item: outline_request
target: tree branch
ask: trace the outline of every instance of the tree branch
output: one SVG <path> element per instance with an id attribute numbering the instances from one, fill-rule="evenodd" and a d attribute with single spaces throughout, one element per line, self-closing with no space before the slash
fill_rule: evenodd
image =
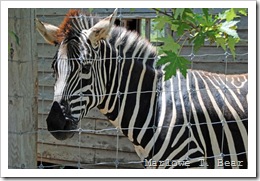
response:
<path id="1" fill-rule="evenodd" d="M 156 8 L 151 8 L 151 9 L 156 11 L 167 16 L 172 18 L 172 16 L 163 11 L 160 10 Z"/>

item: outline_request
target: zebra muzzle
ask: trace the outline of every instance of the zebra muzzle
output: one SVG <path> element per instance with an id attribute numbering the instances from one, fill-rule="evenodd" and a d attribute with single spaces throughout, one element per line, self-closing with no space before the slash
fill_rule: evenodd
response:
<path id="1" fill-rule="evenodd" d="M 77 125 L 78 121 L 74 120 L 72 116 L 65 116 L 63 111 L 61 107 L 58 102 L 55 101 L 52 106 L 49 114 L 46 120 L 47 122 L 47 127 L 50 132 L 56 139 L 60 140 L 64 140 L 73 136 L 77 127 Z"/>

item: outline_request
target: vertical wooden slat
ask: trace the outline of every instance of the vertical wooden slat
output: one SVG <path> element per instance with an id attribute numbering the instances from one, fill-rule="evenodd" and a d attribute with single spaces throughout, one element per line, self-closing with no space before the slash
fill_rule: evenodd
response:
<path id="1" fill-rule="evenodd" d="M 171 24 L 166 23 L 165 26 L 165 37 L 172 36 L 173 36 L 172 32 L 170 25 Z M 174 38 L 175 37 L 173 37 L 173 38 Z"/>
<path id="2" fill-rule="evenodd" d="M 9 19 L 8 26 L 8 31 L 17 35 L 17 38 L 9 33 L 8 43 L 11 49 L 12 55 L 9 55 L 8 64 L 8 130 L 9 131 L 8 138 L 8 168 L 36 168 L 37 166 L 36 152 L 37 120 L 37 59 L 36 44 L 34 23 L 35 11 L 34 9 L 9 9 L 8 14 Z"/>
<path id="3" fill-rule="evenodd" d="M 151 19 L 145 19 L 145 35 L 146 39 L 150 41 L 151 27 Z"/>

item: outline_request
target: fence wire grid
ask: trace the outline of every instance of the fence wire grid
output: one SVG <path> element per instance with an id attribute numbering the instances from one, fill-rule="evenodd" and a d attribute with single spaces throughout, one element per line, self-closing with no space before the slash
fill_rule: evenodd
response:
<path id="1" fill-rule="evenodd" d="M 47 65 L 51 66 L 50 61 L 54 54 L 42 56 L 38 54 L 39 78 L 39 91 L 38 96 L 32 98 L 34 98 L 38 99 L 38 128 L 36 131 L 26 130 L 19 131 L 13 130 L 8 130 L 8 134 L 12 134 L 22 136 L 26 135 L 37 136 L 37 168 L 41 169 L 54 168 L 63 168 L 70 166 L 77 168 L 141 168 L 143 163 L 136 155 L 133 159 L 134 151 L 130 140 L 128 144 L 131 146 L 119 145 L 125 143 L 124 138 L 121 132 L 122 129 L 112 127 L 104 117 L 96 116 L 96 112 L 90 113 L 94 115 L 79 121 L 78 129 L 74 130 L 68 130 L 68 132 L 75 132 L 73 140 L 77 142 L 66 141 L 62 142 L 56 141 L 51 137 L 50 133 L 46 128 L 46 115 L 50 109 L 52 102 L 49 93 L 52 89 L 52 85 L 47 85 L 46 82 L 49 84 L 54 83 L 53 70 L 42 68 L 39 67 Z M 201 54 L 195 53 L 191 45 L 190 53 L 181 55 L 191 60 L 191 65 L 190 69 L 194 69 L 195 58 L 212 57 L 223 57 L 224 69 L 224 74 L 228 74 L 229 64 L 229 58 L 233 56 L 228 50 L 221 53 L 207 53 Z M 44 10 L 40 10 L 39 14 L 35 14 L 37 18 L 45 22 L 59 20 L 61 22 L 64 16 L 48 16 Z M 21 97 L 25 99 L 32 97 L 9 93 L 8 98 L 16 98 Z M 222 152 L 220 155 L 215 155 L 214 157 L 222 158 L 226 156 L 245 154 L 245 152 L 234 154 L 226 154 Z M 247 59 L 248 53 L 242 53 L 236 52 L 236 58 Z M 124 17 L 124 13 L 119 8 L 117 16 L 121 24 Z M 11 59 L 8 61 L 19 64 L 30 63 L 30 60 L 26 61 Z M 50 47 L 49 46 L 37 39 L 39 47 L 43 50 Z M 211 124 L 221 124 L 223 130 L 225 124 L 237 122 L 235 119 L 227 122 L 216 122 Z M 172 127 L 178 127 L 186 126 L 189 128 L 197 125 L 191 123 L 188 119 L 188 125 L 175 125 Z M 93 140 L 94 144 L 86 146 L 86 142 L 92 138 L 96 138 L 97 140 Z M 93 149 L 92 155 L 84 158 L 84 154 L 91 149 Z M 9 19 L 15 19 L 19 18 L 24 19 L 28 19 L 32 17 L 11 17 L 10 15 Z M 122 92 L 117 92 L 113 95 L 121 96 L 126 93 Z M 107 135 L 110 139 L 104 141 L 100 140 Z M 156 90 L 155 94 L 161 94 L 163 90 Z M 81 92 L 79 97 L 89 96 Z M 108 149 L 110 154 L 103 156 L 99 154 L 105 154 Z M 17 168 L 17 166 L 9 165 L 8 168 Z M 135 94 L 140 92 L 129 92 L 125 94 Z M 143 129 L 141 128 L 131 127 L 127 129 Z M 199 158 L 186 158 L 192 161 Z M 118 72 L 120 76 L 120 65 L 119 63 Z M 55 160 L 55 162 L 49 162 L 52 164 L 48 164 L 48 161 Z M 52 47 L 55 52 L 58 47 Z M 112 158 L 108 159 L 111 155 L 115 155 Z M 83 8 L 81 12 L 87 12 Z M 142 93 L 153 92 L 151 91 L 141 92 Z M 103 125 L 103 128 L 97 125 L 99 124 Z M 146 129 L 154 129 L 154 126 Z M 159 126 L 155 128 L 163 128 L 163 126 Z M 110 140 L 114 143 L 106 143 Z M 199 124 L 210 124 L 205 122 Z M 91 125 L 89 129 L 86 125 Z M 120 105 L 118 109 L 118 113 L 120 110 Z M 90 139 L 85 139 L 84 137 L 88 137 Z M 69 148 L 68 152 L 64 150 Z M 103 95 L 94 95 L 97 96 L 105 96 Z M 192 114 L 190 109 L 189 115 Z M 101 139 L 97 137 L 101 135 Z M 98 141 L 98 145 L 94 143 Z M 53 151 L 56 153 L 49 153 Z M 205 157 L 199 159 L 206 159 Z M 177 162 L 179 160 L 172 160 Z M 89 120 L 92 124 L 88 123 Z M 241 121 L 247 121 L 247 119 Z M 58 130 L 54 132 L 60 132 Z M 62 156 L 61 154 L 66 154 Z"/>

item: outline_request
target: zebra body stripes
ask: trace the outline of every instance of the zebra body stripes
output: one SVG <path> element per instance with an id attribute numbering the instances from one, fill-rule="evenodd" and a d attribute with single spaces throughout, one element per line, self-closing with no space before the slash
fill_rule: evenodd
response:
<path id="1" fill-rule="evenodd" d="M 87 114 L 90 109 L 97 107 L 133 144 L 145 167 L 158 168 L 247 168 L 247 147 L 248 143 L 247 132 L 248 128 L 247 91 L 247 74 L 235 75 L 225 75 L 196 70 L 189 70 L 185 79 L 178 71 L 176 76 L 165 82 L 162 67 L 156 67 L 156 63 L 160 57 L 156 54 L 156 49 L 146 40 L 140 37 L 136 33 L 128 31 L 124 28 L 113 26 L 116 16 L 116 11 L 110 16 L 98 22 L 90 17 L 82 15 L 78 11 L 72 10 L 67 15 L 64 21 L 58 29 L 56 36 L 48 36 L 49 43 L 60 45 L 53 63 L 53 67 L 56 74 L 56 80 L 53 105 L 47 119 L 48 130 L 58 139 L 67 139 L 75 133 L 69 130 L 76 130 L 78 122 Z M 43 23 L 38 21 L 37 26 L 43 36 L 49 31 L 47 26 Z"/>

